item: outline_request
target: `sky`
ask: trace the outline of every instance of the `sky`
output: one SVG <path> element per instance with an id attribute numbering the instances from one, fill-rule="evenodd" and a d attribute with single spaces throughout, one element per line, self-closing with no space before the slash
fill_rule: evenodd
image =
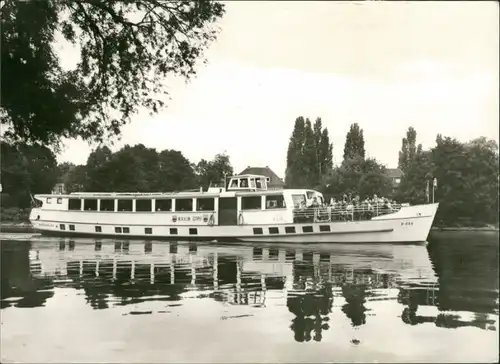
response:
<path id="1" fill-rule="evenodd" d="M 170 97 L 167 108 L 152 117 L 146 112 L 136 115 L 132 122 L 124 127 L 121 140 L 114 143 L 111 150 L 117 150 L 124 145 L 141 143 L 150 148 L 180 150 L 192 162 L 213 158 L 215 154 L 225 152 L 229 155 L 236 174 L 248 166 L 267 166 L 284 178 L 288 142 L 297 116 L 309 117 L 313 122 L 318 116 L 328 129 L 333 146 L 334 162 L 341 163 L 346 133 L 352 123 L 357 122 L 364 131 L 366 154 L 391 168 L 397 167 L 398 150 L 409 126 L 417 130 L 417 140 L 425 149 L 434 147 L 437 133 L 467 141 L 482 135 L 498 141 L 499 89 L 499 18 L 498 5 L 496 1 L 426 2 L 353 2 L 247 1 L 242 2 L 226 2 L 226 13 L 218 25 L 221 30 L 217 39 L 205 53 L 208 63 L 198 67 L 197 77 L 189 82 L 175 78 L 169 85 Z M 57 160 L 84 164 L 93 147 L 80 140 L 67 140 Z M 66 46 L 60 46 L 62 64 L 77 61 L 78 53 Z"/>

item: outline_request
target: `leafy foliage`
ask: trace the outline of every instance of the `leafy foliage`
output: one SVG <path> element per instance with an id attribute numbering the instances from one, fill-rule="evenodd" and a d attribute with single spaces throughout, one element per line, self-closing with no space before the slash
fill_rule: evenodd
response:
<path id="1" fill-rule="evenodd" d="M 76 165 L 78 166 L 73 166 L 66 172 L 62 176 L 62 184 L 63 182 L 67 193 L 82 191 L 84 190 L 85 184 L 87 180 L 87 169 L 85 165 Z"/>
<path id="2" fill-rule="evenodd" d="M 318 158 L 315 140 L 316 138 L 314 131 L 313 131 L 311 122 L 307 117 L 305 124 L 304 139 L 304 143 L 302 149 L 301 162 L 303 163 L 305 171 L 306 171 L 305 180 L 306 185 L 303 187 L 314 187 L 318 178 L 319 169 L 318 166 Z"/>
<path id="3" fill-rule="evenodd" d="M 421 144 L 414 148 L 415 140 L 411 136 L 416 136 L 416 131 L 411 127 L 402 143 L 408 147 L 400 152 L 400 167 L 404 168 L 405 172 L 398 190 L 398 199 L 412 204 L 423 203 L 427 202 L 426 187 L 429 182 L 429 194 L 432 195 L 432 179 L 437 178 L 437 188 L 435 188 L 435 199 L 440 205 L 436 218 L 436 224 L 449 226 L 458 225 L 472 226 L 488 223 L 495 224 L 498 220 L 498 165 L 499 161 L 498 152 L 498 146 L 496 142 L 482 137 L 467 143 L 462 143 L 455 139 L 438 135 L 436 139 L 436 146 L 428 151 L 422 151 Z"/>
<path id="4" fill-rule="evenodd" d="M 201 161 L 197 166 L 207 166 L 202 171 L 199 167 L 195 170 L 192 163 L 179 151 L 167 149 L 160 152 L 140 144 L 134 146 L 126 145 L 115 153 L 105 146 L 98 147 L 91 152 L 85 165 L 75 165 L 67 162 L 57 165 L 55 155 L 48 148 L 21 144 L 10 144 L 2 141 L 1 146 L 2 165 L 1 174 L 3 191 L 1 195 L 2 208 L 7 207 L 25 208 L 30 206 L 30 194 L 50 193 L 57 182 L 63 182 L 67 193 L 80 191 L 95 192 L 140 192 L 177 191 L 198 188 L 201 181 L 220 181 L 225 174 L 232 175 L 233 171 L 228 155 L 218 153 L 211 162 Z"/>
<path id="5" fill-rule="evenodd" d="M 60 164 L 59 164 L 57 170 L 58 168 L 58 179 L 59 181 L 63 181 L 64 177 L 74 168 L 77 167 L 72 163 L 68 162 L 64 162 Z"/>
<path id="6" fill-rule="evenodd" d="M 346 143 L 345 141 L 343 160 L 346 161 L 350 159 L 359 157 L 363 159 L 365 158 L 365 152 L 363 131 L 356 122 L 350 126 L 350 129 L 346 136 Z"/>
<path id="7" fill-rule="evenodd" d="M 468 211 L 477 221 L 493 224 L 498 223 L 499 199 L 499 176 L 498 169 L 499 163 L 498 146 L 495 141 L 481 137 L 466 144 L 466 149 L 465 153 L 467 162 L 466 169 L 466 173 L 471 177 L 466 186 L 473 192 L 473 197 L 467 201 Z"/>
<path id="8" fill-rule="evenodd" d="M 220 2 L 204 0 L 193 2 L 187 1 L 135 0 L 57 0 L 35 1 L 1 0 L 2 31 L 2 56 L 1 61 L 2 97 L 1 104 L 2 126 L 7 127 L 5 136 L 15 141 L 56 145 L 61 137 L 81 137 L 86 140 L 104 141 L 108 136 L 118 135 L 122 126 L 142 107 L 146 108 L 155 113 L 163 106 L 162 95 L 166 93 L 166 76 L 174 74 L 188 79 L 194 74 L 197 61 L 203 56 L 203 52 L 215 38 L 216 30 L 213 24 L 224 14 L 224 7 Z M 55 51 L 55 35 L 60 35 L 80 49 L 80 59 L 76 69 L 67 71 L 62 69 Z"/>
<path id="9" fill-rule="evenodd" d="M 198 187 L 196 183 L 196 177 L 190 162 L 180 151 L 168 149 L 159 153 L 159 168 L 157 176 L 158 176 L 158 190 L 163 191 L 170 191 L 190 189 Z"/>
<path id="10" fill-rule="evenodd" d="M 344 148 L 344 159 L 340 166 L 334 168 L 326 178 L 323 178 L 321 189 L 326 195 L 333 196 L 340 198 L 345 194 L 354 196 L 358 195 L 362 198 L 372 197 L 375 194 L 382 196 L 387 196 L 391 195 L 392 189 L 392 184 L 390 179 L 387 175 L 385 167 L 381 165 L 374 159 L 365 159 L 364 139 L 362 130 L 357 123 L 351 125 L 350 129 L 346 136 L 346 140 Z"/>
<path id="11" fill-rule="evenodd" d="M 90 153 L 89 157 L 87 158 L 86 169 L 86 178 L 83 182 L 84 189 L 89 192 L 96 191 L 110 192 L 111 184 L 108 183 L 108 178 L 110 175 L 111 170 L 108 163 L 110 162 L 112 155 L 111 150 L 106 146 L 100 146 Z"/>
<path id="12" fill-rule="evenodd" d="M 432 153 L 429 151 L 419 151 L 409 164 L 405 168 L 406 171 L 403 176 L 397 192 L 398 200 L 402 202 L 407 202 L 411 204 L 420 204 L 428 202 L 428 198 L 427 193 L 431 193 L 433 173 L 432 174 L 433 168 Z M 429 184 L 429 190 L 427 190 L 427 184 Z"/>
<path id="13" fill-rule="evenodd" d="M 174 150 L 165 150 L 159 153 L 155 149 L 147 148 L 141 144 L 133 146 L 126 145 L 114 154 L 106 147 L 98 147 L 89 155 L 85 169 L 85 173 L 80 169 L 73 170 L 73 181 L 72 185 L 86 191 L 119 192 L 141 192 L 172 191 L 182 189 L 188 189 L 196 187 L 195 175 L 190 163 L 181 152 Z"/>
<path id="14" fill-rule="evenodd" d="M 470 225 L 478 222 L 493 223 L 498 222 L 498 147 L 494 141 L 488 141 L 482 138 L 463 144 L 454 139 L 437 135 L 436 146 L 432 151 L 434 166 L 434 174 L 438 181 L 438 186 L 436 190 L 436 198 L 441 203 L 437 218 L 439 222 L 448 225 L 463 224 Z"/>
<path id="15" fill-rule="evenodd" d="M 217 183 L 223 181 L 225 176 L 230 176 L 234 173 L 232 165 L 231 165 L 229 156 L 225 154 L 217 154 L 212 161 L 207 161 L 203 159 L 195 166 L 195 171 L 197 178 L 198 184 L 199 186 L 208 187 L 212 183 Z"/>
<path id="16" fill-rule="evenodd" d="M 313 188 L 319 186 L 326 175 L 332 171 L 333 147 L 330 141 L 327 127 L 322 129 L 322 123 L 321 118 L 317 118 L 313 127 L 310 119 L 305 119 L 301 116 L 296 119 L 293 132 L 290 138 L 287 154 L 287 165 L 285 181 L 287 186 L 297 188 Z"/>
<path id="17" fill-rule="evenodd" d="M 332 170 L 333 166 L 333 145 L 330 141 L 329 133 L 326 127 L 321 133 L 320 141 L 318 146 L 319 162 L 319 168 L 320 166 L 319 175 L 321 177 L 330 174 Z"/>
<path id="18" fill-rule="evenodd" d="M 30 184 L 29 184 L 31 193 L 43 193 L 51 190 L 57 180 L 58 174 L 56 157 L 52 151 L 46 147 L 36 145 L 32 146 L 21 144 L 19 147 L 20 154 L 23 155 L 26 160 L 26 165 L 28 173 L 30 176 Z"/>
<path id="19" fill-rule="evenodd" d="M 9 144 L 1 140 L 1 181 L 2 185 L 1 202 L 2 207 L 5 206 L 16 206 L 23 207 L 29 204 L 29 193 L 21 193 L 24 191 L 29 191 L 30 185 L 30 176 L 27 167 L 27 162 L 23 155 L 20 152 L 18 146 Z"/>
<path id="20" fill-rule="evenodd" d="M 375 193 L 379 196 L 389 196 L 392 189 L 391 179 L 387 176 L 385 167 L 381 165 L 374 159 L 364 159 L 360 156 L 344 160 L 342 164 L 333 170 L 332 174 L 329 178 L 325 180 L 325 184 L 322 188 L 323 193 L 340 198 L 345 194 L 354 196 L 358 195 L 362 198 L 372 197 Z"/>
<path id="21" fill-rule="evenodd" d="M 403 138 L 402 143 L 402 148 L 399 154 L 398 162 L 398 166 L 405 174 L 408 168 L 412 161 L 416 158 L 418 154 L 422 152 L 422 145 L 420 144 L 416 147 L 416 138 L 417 134 L 415 129 L 410 126 L 407 132 L 406 138 Z"/>
<path id="22" fill-rule="evenodd" d="M 30 207 L 30 194 L 41 193 L 49 193 L 57 180 L 58 175 L 57 164 L 55 156 L 51 150 L 45 147 L 39 146 L 30 146 L 23 144 L 11 144 L 1 141 L 1 159 L 2 206 Z"/>
<path id="23" fill-rule="evenodd" d="M 293 131 L 289 141 L 287 156 L 287 166 L 286 170 L 285 183 L 289 186 L 297 187 L 304 186 L 305 182 L 304 178 L 306 174 L 305 167 L 302 160 L 302 153 L 305 137 L 305 119 L 301 116 L 296 118 Z"/>

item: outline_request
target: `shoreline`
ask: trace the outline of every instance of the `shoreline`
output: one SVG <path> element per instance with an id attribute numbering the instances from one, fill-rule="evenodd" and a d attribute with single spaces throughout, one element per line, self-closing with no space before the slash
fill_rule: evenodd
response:
<path id="1" fill-rule="evenodd" d="M 16 223 L 8 222 L 10 223 L 2 223 L 4 222 L 0 223 L 0 232 L 3 233 L 33 233 L 36 231 L 35 230 L 30 223 L 26 222 Z"/>
<path id="2" fill-rule="evenodd" d="M 492 227 L 434 227 L 434 225 L 431 229 L 431 232 L 452 232 L 450 231 L 457 232 L 499 232 L 499 228 L 491 226 Z"/>
<path id="3" fill-rule="evenodd" d="M 499 232 L 499 228 L 491 226 L 487 227 L 440 227 L 434 226 L 431 228 L 431 232 Z M 36 233 L 35 229 L 28 222 L 14 223 L 11 222 L 7 223 L 0 223 L 0 232 L 5 233 Z"/>

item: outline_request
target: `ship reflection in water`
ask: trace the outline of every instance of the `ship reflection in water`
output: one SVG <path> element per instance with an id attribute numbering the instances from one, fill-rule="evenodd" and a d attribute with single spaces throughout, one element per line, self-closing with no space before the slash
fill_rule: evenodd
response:
<path id="1" fill-rule="evenodd" d="M 359 353 L 350 355 L 348 350 L 360 349 L 366 341 L 373 347 L 381 346 L 398 352 L 398 333 L 390 334 L 397 340 L 389 344 L 383 337 L 391 331 L 403 330 L 395 321 L 406 327 L 432 325 L 434 330 L 415 331 L 415 346 L 422 335 L 446 335 L 435 330 L 469 328 L 460 335 L 447 339 L 447 345 L 456 345 L 455 354 L 475 358 L 469 345 L 467 353 L 460 354 L 459 346 L 469 342 L 470 329 L 480 330 L 478 338 L 490 338 L 495 341 L 498 334 L 498 246 L 490 242 L 466 243 L 435 240 L 428 245 L 266 245 L 219 245 L 208 243 L 139 242 L 78 239 L 73 240 L 37 238 L 30 241 L 3 241 L 1 247 L 1 293 L 2 323 L 16 326 L 14 310 L 39 307 L 37 322 L 50 326 L 51 303 L 61 310 L 76 310 L 75 316 L 80 308 L 68 307 L 62 297 L 73 291 L 94 310 L 113 310 L 121 316 L 152 315 L 174 315 L 183 318 L 182 325 L 198 329 L 196 319 L 189 319 L 189 315 L 211 317 L 221 321 L 230 320 L 236 328 L 244 320 L 257 322 L 255 327 L 246 323 L 231 334 L 234 340 L 245 331 L 250 332 L 261 331 L 261 345 L 265 345 L 268 335 L 280 335 L 279 343 L 332 342 L 346 341 L 347 345 L 344 361 L 359 360 Z M 172 359 L 145 357 L 141 361 L 231 361 L 233 357 L 238 361 L 304 361 L 300 356 L 282 358 L 279 347 L 272 356 L 232 356 L 218 357 L 211 351 L 210 357 L 187 358 L 185 353 Z M 15 350 L 15 334 L 9 335 L 9 326 L 4 325 L 2 339 L 2 359 L 23 361 L 25 357 Z M 332 362 L 327 350 L 318 352 L 315 360 Z M 414 356 L 380 357 L 384 360 L 415 360 Z M 496 357 L 498 349 L 483 347 L 481 353 Z M 113 326 L 108 326 L 107 338 L 115 342 Z M 175 332 L 180 322 L 171 318 L 170 329 Z M 378 355 L 367 351 L 366 360 L 376 360 Z M 108 353 L 99 360 L 118 361 Z M 283 338 L 283 328 L 274 326 L 287 326 L 289 338 Z M 67 360 L 84 360 L 74 354 L 68 354 Z M 446 357 L 440 351 L 427 360 Z M 190 302 L 209 302 L 214 303 L 191 306 Z M 164 325 L 162 331 L 169 330 L 168 317 Z"/>

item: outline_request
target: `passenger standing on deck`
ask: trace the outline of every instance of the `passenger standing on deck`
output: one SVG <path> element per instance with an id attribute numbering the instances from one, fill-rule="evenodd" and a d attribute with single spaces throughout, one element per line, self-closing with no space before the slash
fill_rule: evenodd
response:
<path id="1" fill-rule="evenodd" d="M 379 200 L 377 194 L 374 194 L 373 197 L 373 203 L 372 203 L 374 208 L 374 212 L 375 216 L 378 216 L 379 214 Z"/>
<path id="2" fill-rule="evenodd" d="M 317 208 L 316 209 L 320 207 L 320 205 L 316 196 L 315 196 L 312 201 L 311 207 L 313 208 Z"/>
<path id="3" fill-rule="evenodd" d="M 348 195 L 344 194 L 342 200 L 342 201 L 340 204 L 340 215 L 342 220 L 345 220 L 346 218 L 347 200 L 347 196 Z"/>
<path id="4" fill-rule="evenodd" d="M 356 195 L 353 201 L 353 213 L 354 219 L 359 220 L 360 218 L 360 199 L 359 195 Z"/>
<path id="5" fill-rule="evenodd" d="M 337 219 L 337 212 L 336 214 L 337 204 L 336 200 L 333 196 L 330 200 L 329 213 L 331 217 L 331 220 Z"/>
<path id="6" fill-rule="evenodd" d="M 370 204 L 368 198 L 364 198 L 366 199 L 361 203 L 361 213 L 362 219 L 368 219 L 370 218 L 370 214 L 369 210 L 370 208 Z"/>

